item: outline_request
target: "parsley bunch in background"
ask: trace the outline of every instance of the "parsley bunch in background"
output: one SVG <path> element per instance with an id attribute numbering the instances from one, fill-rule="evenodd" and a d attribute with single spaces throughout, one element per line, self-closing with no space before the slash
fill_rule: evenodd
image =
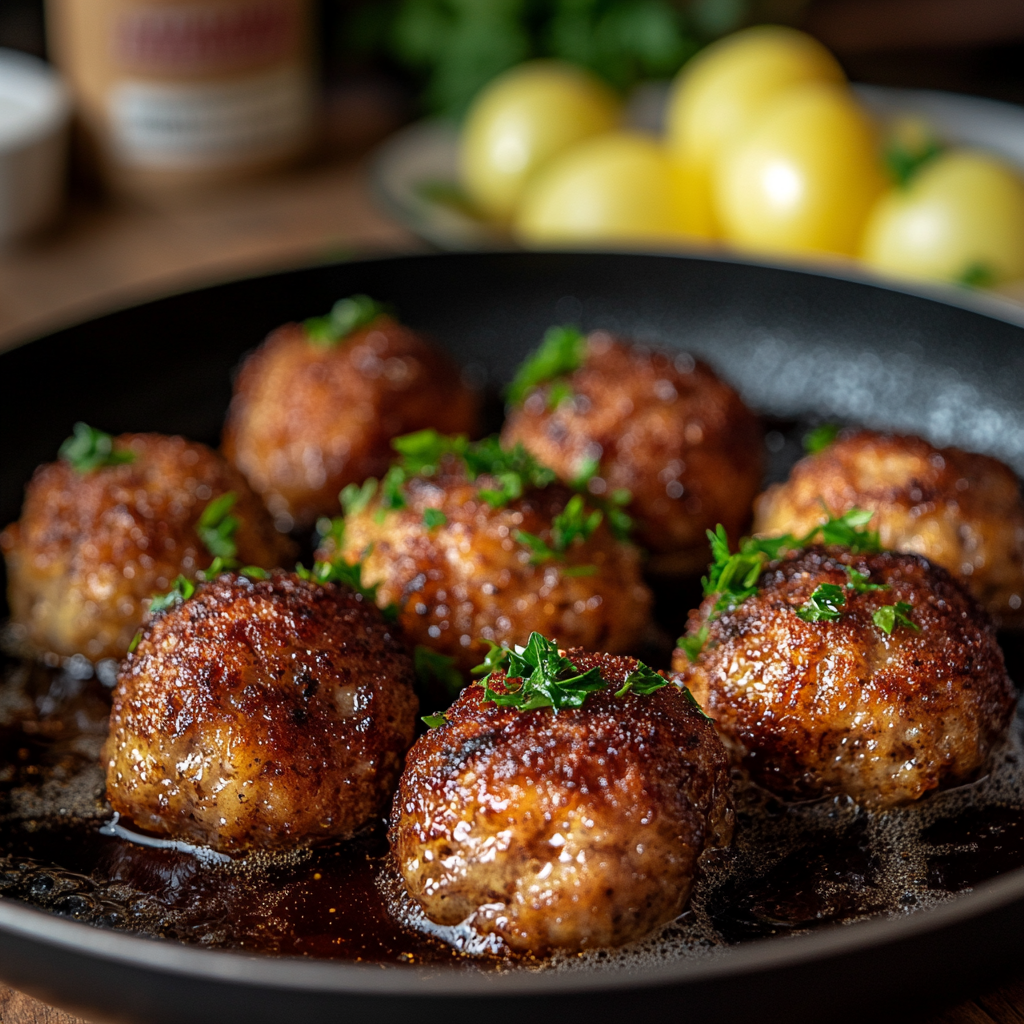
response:
<path id="1" fill-rule="evenodd" d="M 803 6 L 803 0 L 392 0 L 388 3 L 368 3 L 357 7 L 343 31 L 349 50 L 391 58 L 422 82 L 421 104 L 428 112 L 460 117 L 478 90 L 494 77 L 523 60 L 542 57 L 562 59 L 587 68 L 623 93 L 642 80 L 670 78 L 702 45 L 761 15 L 771 20 L 787 20 Z"/>

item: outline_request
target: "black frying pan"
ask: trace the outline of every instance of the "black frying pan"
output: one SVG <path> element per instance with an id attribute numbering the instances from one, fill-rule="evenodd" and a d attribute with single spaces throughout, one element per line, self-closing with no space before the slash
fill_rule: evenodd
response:
<path id="1" fill-rule="evenodd" d="M 499 384 L 552 321 L 598 326 L 705 355 L 761 411 L 783 417 L 824 416 L 923 433 L 932 441 L 995 454 L 1024 471 L 1024 329 L 993 315 L 859 282 L 716 260 L 660 256 L 529 254 L 471 255 L 391 259 L 298 271 L 177 296 L 92 321 L 0 356 L 0 524 L 17 518 L 24 486 L 36 464 L 49 460 L 78 418 L 112 431 L 156 430 L 216 443 L 237 359 L 277 324 L 326 310 L 338 296 L 362 291 L 393 302 L 406 322 L 430 332 L 462 360 Z M 946 906 L 896 919 L 878 919 L 801 936 L 749 943 L 720 958 L 654 966 L 626 974 L 475 973 L 451 968 L 405 968 L 267 958 L 195 948 L 96 929 L 0 898 L 0 980 L 97 1019 L 147 1022 L 205 1022 L 448 1021 L 468 1015 L 501 1022 L 533 1017 L 564 1022 L 629 1019 L 639 1013 L 712 1022 L 896 1018 L 978 988 L 1016 964 L 1024 947 L 1024 869 L 987 881 Z"/>

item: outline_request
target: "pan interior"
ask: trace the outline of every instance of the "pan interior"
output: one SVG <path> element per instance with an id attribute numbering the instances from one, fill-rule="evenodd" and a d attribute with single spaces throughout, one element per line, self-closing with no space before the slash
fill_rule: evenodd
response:
<path id="1" fill-rule="evenodd" d="M 808 423 L 826 419 L 911 431 L 933 440 L 994 454 L 1024 471 L 1024 367 L 1019 328 L 955 308 L 854 283 L 730 263 L 663 257 L 510 255 L 387 260 L 312 270 L 185 295 L 103 318 L 0 357 L 0 515 L 16 519 L 23 485 L 37 463 L 48 460 L 78 418 L 110 431 L 161 430 L 215 443 L 238 359 L 278 323 L 327 308 L 341 295 L 362 291 L 392 302 L 408 323 L 429 331 L 492 389 L 501 383 L 552 322 L 604 328 L 706 357 L 771 423 L 771 477 L 784 476 Z M 103 683 L 84 662 L 47 668 L 8 662 L 0 703 L 0 814 L 7 815 L 0 852 L 0 893 L 75 919 L 209 946 L 393 962 L 451 962 L 450 946 L 396 927 L 384 913 L 380 833 L 355 847 L 242 866 L 224 880 L 185 854 L 147 852 L 100 836 L 102 780 L 97 766 L 104 714 Z M 751 790 L 741 797 L 744 829 L 737 860 L 709 864 L 707 877 L 688 914 L 662 935 L 627 951 L 544 963 L 562 970 L 636 968 L 683 957 L 714 955 L 732 944 L 885 914 L 900 916 L 946 902 L 985 879 L 1024 865 L 1024 787 L 1019 732 L 1013 748 L 983 784 L 939 797 L 911 811 L 871 817 L 843 804 L 783 808 Z M 663 625 L 672 633 L 696 595 L 688 592 L 662 604 Z M 1003 641 L 1013 672 L 1023 653 L 1015 637 Z"/>

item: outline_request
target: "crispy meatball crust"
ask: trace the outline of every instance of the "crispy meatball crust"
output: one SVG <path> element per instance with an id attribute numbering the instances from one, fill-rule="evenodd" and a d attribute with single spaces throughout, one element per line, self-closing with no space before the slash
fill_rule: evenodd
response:
<path id="1" fill-rule="evenodd" d="M 367 327 L 357 331 L 336 346 L 311 345 L 301 325 L 289 324 L 272 333 L 262 347 L 245 362 L 237 379 L 223 437 L 224 454 L 244 473 L 282 527 L 304 526 L 336 510 L 338 492 L 348 484 L 384 474 L 394 456 L 390 443 L 395 436 L 431 427 L 443 433 L 476 433 L 479 396 L 463 384 L 457 367 L 447 355 L 426 343 L 420 335 L 383 314 Z"/>
<path id="2" fill-rule="evenodd" d="M 270 569 L 295 556 L 291 542 L 277 532 L 262 505 L 242 476 L 207 446 L 157 434 L 127 434 L 114 439 L 116 448 L 134 452 L 134 462 L 79 473 L 63 460 L 39 467 L 27 488 L 22 517 L 0 534 L 0 543 L 7 563 L 12 617 L 36 648 L 66 656 L 82 652 L 94 660 L 122 657 L 141 622 L 146 602 L 155 593 L 166 591 L 179 572 L 190 577 L 213 561 L 194 529 L 209 501 L 229 491 L 238 496 L 231 513 L 241 521 L 235 537 L 241 562 Z"/>
<path id="3" fill-rule="evenodd" d="M 520 711 L 482 703 L 483 688 L 469 686 L 447 713 L 448 723 L 421 736 L 410 753 L 393 804 L 389 837 L 394 859 L 410 894 L 432 921 L 449 926 L 465 921 L 482 934 L 497 934 L 511 950 L 536 953 L 613 946 L 636 940 L 683 912 L 704 850 L 730 842 L 733 825 L 728 757 L 712 725 L 700 715 L 679 688 L 669 685 L 648 696 L 613 695 L 637 662 L 628 658 L 568 651 L 569 658 L 583 670 L 598 665 L 610 688 L 592 695 L 580 709 Z M 502 689 L 503 673 L 492 677 L 494 689 Z"/>
<path id="4" fill-rule="evenodd" d="M 461 474 L 430 479 L 416 478 L 407 485 L 407 508 L 379 516 L 379 499 L 346 520 L 342 555 L 349 563 L 364 559 L 363 583 L 378 586 L 378 602 L 383 608 L 392 603 L 401 607 L 400 622 L 409 638 L 455 658 L 459 668 L 466 672 L 482 661 L 487 649 L 481 638 L 507 646 L 526 642 L 534 630 L 563 644 L 618 654 L 636 648 L 646 629 L 653 597 L 641 578 L 638 549 L 615 539 L 604 522 L 584 543 L 571 546 L 564 561 L 531 565 L 531 550 L 513 537 L 518 529 L 550 540 L 551 521 L 563 510 L 572 493 L 558 485 L 531 491 L 503 508 L 493 508 L 479 497 L 479 490 L 496 484 L 486 475 L 471 484 Z M 427 508 L 441 509 L 447 522 L 431 530 L 423 521 Z M 583 567 L 597 567 L 595 574 L 570 575 Z M 326 547 L 317 557 L 329 557 L 334 552 Z"/>
<path id="5" fill-rule="evenodd" d="M 228 853 L 289 848 L 353 835 L 385 810 L 413 737 L 418 703 L 413 691 L 413 666 L 404 645 L 376 608 L 346 588 L 309 582 L 291 574 L 277 573 L 261 582 L 228 573 L 198 588 L 194 597 L 147 622 L 138 646 L 122 665 L 114 695 L 110 734 L 103 752 L 111 807 L 147 830 Z"/>
<path id="6" fill-rule="evenodd" d="M 876 512 L 872 523 L 887 548 L 920 554 L 963 578 L 968 588 L 1000 626 L 1024 626 L 1024 507 L 1017 478 L 1007 466 L 994 459 L 953 448 L 937 449 L 918 437 L 903 437 L 864 431 L 842 438 L 818 454 L 806 457 L 794 467 L 787 482 L 773 486 L 757 499 L 754 530 L 767 535 L 786 533 L 804 534 L 825 519 L 822 502 L 837 516 L 856 506 Z"/>
<path id="7" fill-rule="evenodd" d="M 760 592 L 709 623 L 709 637 L 695 665 L 678 649 L 673 663 L 683 681 L 717 723 L 727 745 L 757 783 L 785 797 L 808 798 L 845 794 L 868 807 L 886 807 L 914 801 L 932 790 L 969 781 L 983 770 L 993 749 L 1005 740 L 1017 698 L 989 619 L 968 593 L 943 569 L 916 555 L 889 553 L 855 557 L 844 549 L 815 547 L 774 564 L 762 575 Z M 847 585 L 847 564 L 890 589 L 862 593 L 846 590 L 846 605 L 837 621 L 803 622 L 795 612 L 821 583 Z M 899 602 L 912 604 L 911 619 L 921 630 L 899 625 L 887 636 L 871 619 L 878 607 Z M 691 636 L 706 622 L 713 603 L 709 598 L 689 619 Z"/>
<path id="8" fill-rule="evenodd" d="M 598 474 L 592 486 L 597 494 L 625 487 L 635 496 L 629 510 L 638 520 L 637 542 L 652 552 L 652 569 L 685 574 L 701 571 L 707 565 L 708 549 L 705 531 L 722 522 L 731 537 L 737 537 L 747 523 L 762 477 L 762 432 L 759 422 L 736 393 L 705 364 L 684 353 L 673 356 L 615 339 L 603 331 L 589 336 L 585 364 L 566 380 L 575 397 L 548 410 L 549 385 L 537 389 L 508 418 L 501 438 L 506 447 L 520 441 L 539 461 L 555 470 L 564 481 L 578 478 L 590 459 L 599 458 Z"/>

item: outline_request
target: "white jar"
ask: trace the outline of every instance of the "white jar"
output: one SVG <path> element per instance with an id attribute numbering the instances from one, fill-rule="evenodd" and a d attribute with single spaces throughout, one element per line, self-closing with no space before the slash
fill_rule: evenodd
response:
<path id="1" fill-rule="evenodd" d="M 66 167 L 70 104 L 67 92 L 55 72 L 41 60 L 17 51 L 0 48 L 0 244 L 4 244 L 43 228 L 53 221 L 62 205 L 66 187 Z"/>

